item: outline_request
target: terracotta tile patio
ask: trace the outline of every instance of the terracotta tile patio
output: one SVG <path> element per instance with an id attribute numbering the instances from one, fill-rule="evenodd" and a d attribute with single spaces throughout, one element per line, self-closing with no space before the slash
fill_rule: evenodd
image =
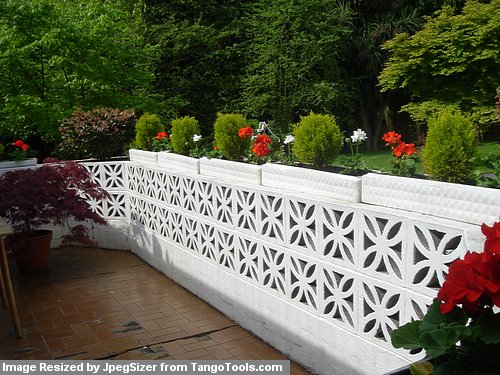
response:
<path id="1" fill-rule="evenodd" d="M 270 360 L 286 358 L 273 348 L 257 338 L 218 311 L 147 264 L 130 252 L 72 247 L 52 250 L 49 271 L 31 274 L 20 274 L 12 262 L 10 268 L 24 333 L 21 339 L 16 338 L 8 308 L 0 310 L 0 359 L 132 359 L 136 360 L 171 359 L 255 359 Z M 290 374 L 308 374 L 300 367 L 292 362 Z"/>

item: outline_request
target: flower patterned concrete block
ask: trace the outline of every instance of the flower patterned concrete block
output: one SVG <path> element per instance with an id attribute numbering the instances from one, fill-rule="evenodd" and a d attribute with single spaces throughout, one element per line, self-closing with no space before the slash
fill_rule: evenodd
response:
<path id="1" fill-rule="evenodd" d="M 213 159 L 202 158 L 200 161 L 200 174 L 202 175 L 219 178 L 256 185 L 261 185 L 262 167 L 258 165 L 249 164 L 226 160 L 211 158 Z"/>
<path id="2" fill-rule="evenodd" d="M 196 174 L 200 174 L 200 163 L 199 159 L 173 153 L 167 152 L 160 152 L 158 155 L 158 167 L 168 169 L 168 170 L 172 169 Z"/>
<path id="3" fill-rule="evenodd" d="M 321 196 L 347 202 L 360 202 L 361 198 L 361 178 L 333 173 L 302 168 L 277 164 L 268 164 L 263 165 L 262 172 L 262 184 L 269 187 L 285 189 L 291 191 L 311 194 L 312 197 L 317 196 Z"/>
<path id="4" fill-rule="evenodd" d="M 409 178 L 375 174 L 368 174 L 362 177 L 362 202 L 366 203 L 416 212 L 473 224 L 479 224 L 486 223 L 490 225 L 498 219 L 500 214 L 500 190 L 488 188 Z"/>
<path id="5" fill-rule="evenodd" d="M 130 149 L 129 152 L 129 157 L 131 162 L 140 163 L 138 164 L 153 166 L 157 166 L 158 164 L 158 152 L 147 151 L 135 149 Z"/>

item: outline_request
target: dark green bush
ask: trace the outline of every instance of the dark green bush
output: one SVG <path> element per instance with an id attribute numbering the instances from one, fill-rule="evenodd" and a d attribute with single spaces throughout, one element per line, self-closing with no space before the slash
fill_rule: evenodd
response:
<path id="1" fill-rule="evenodd" d="M 152 145 L 153 141 L 159 132 L 165 131 L 165 128 L 160 119 L 157 115 L 153 114 L 146 113 L 140 117 L 136 124 L 135 130 L 136 130 L 135 146 L 140 149 L 145 150 L 152 150 Z"/>
<path id="2" fill-rule="evenodd" d="M 426 172 L 433 179 L 451 182 L 462 182 L 471 180 L 473 175 L 473 167 L 470 159 L 476 155 L 477 149 L 477 132 L 472 122 L 459 113 L 455 113 L 448 110 L 443 112 L 428 121 L 428 131 L 423 152 L 423 165 Z"/>
<path id="3" fill-rule="evenodd" d="M 299 162 L 308 163 L 320 166 L 325 165 L 332 161 L 338 154 L 341 148 L 343 136 L 338 126 L 334 117 L 330 115 L 324 115 L 311 113 L 310 115 L 301 117 L 300 123 L 295 127 L 294 132 L 295 140 L 293 146 L 293 152 Z"/>
<path id="4" fill-rule="evenodd" d="M 134 126 L 137 120 L 133 109 L 122 111 L 118 109 L 97 108 L 89 112 L 85 112 L 79 109 L 73 112 L 72 117 L 62 120 L 59 129 L 61 136 L 58 153 L 61 158 L 66 159 L 107 158 L 114 156 L 118 156 L 123 154 L 124 145 L 129 143 L 134 137 Z"/>
<path id="5" fill-rule="evenodd" d="M 249 127 L 244 116 L 240 114 L 221 114 L 219 113 L 214 125 L 214 133 L 215 143 L 220 152 L 227 158 L 233 160 L 242 158 L 249 147 L 249 139 L 240 139 L 238 135 L 239 128 Z"/>
<path id="6" fill-rule="evenodd" d="M 171 136 L 171 145 L 174 152 L 180 154 L 187 155 L 194 146 L 193 136 L 196 134 L 200 134 L 200 129 L 198 121 L 193 117 L 186 116 L 181 118 L 175 119 L 172 121 Z"/>

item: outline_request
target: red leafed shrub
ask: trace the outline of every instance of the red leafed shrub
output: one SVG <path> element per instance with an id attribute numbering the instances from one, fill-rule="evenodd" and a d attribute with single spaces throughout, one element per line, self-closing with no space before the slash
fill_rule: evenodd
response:
<path id="1" fill-rule="evenodd" d="M 71 161 L 57 162 L 44 164 L 38 168 L 9 171 L 0 176 L 0 216 L 6 219 L 11 225 L 15 232 L 30 232 L 48 224 L 63 226 L 75 223 L 94 223 L 104 225 L 108 222 L 92 209 L 91 201 L 102 201 L 110 196 L 101 186 L 94 182 L 90 173 L 83 165 Z M 87 228 L 80 224 L 70 227 L 71 233 L 63 237 L 63 244 L 75 241 L 85 244 L 94 245 L 88 234 Z"/>
<path id="2" fill-rule="evenodd" d="M 133 110 L 128 110 L 122 111 L 115 109 L 98 108 L 89 112 L 85 112 L 79 109 L 73 112 L 72 117 L 63 120 L 60 126 L 61 141 L 59 145 L 59 154 L 65 159 L 107 158 L 122 155 L 124 147 L 134 139 L 135 135 L 135 124 L 137 119 Z"/>

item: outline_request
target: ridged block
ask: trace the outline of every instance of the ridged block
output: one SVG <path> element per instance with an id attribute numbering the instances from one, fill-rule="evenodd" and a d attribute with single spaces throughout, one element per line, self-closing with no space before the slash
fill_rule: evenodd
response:
<path id="1" fill-rule="evenodd" d="M 261 185 L 261 166 L 226 160 L 211 158 L 213 159 L 202 158 L 200 161 L 200 174 L 207 176 L 221 178 L 228 180 L 247 183 L 254 185 Z"/>
<path id="2" fill-rule="evenodd" d="M 367 174 L 362 177 L 362 202 L 377 205 L 410 211 L 479 225 L 483 223 L 490 225 L 497 221 L 500 214 L 500 190 L 488 188 L 409 178 L 375 174 Z"/>
<path id="3" fill-rule="evenodd" d="M 360 202 L 361 198 L 361 178 L 333 173 L 277 164 L 271 164 L 267 163 L 262 168 L 262 185 L 275 188 L 285 189 L 291 191 L 311 194 L 311 197 L 320 196 L 348 202 Z"/>
<path id="4" fill-rule="evenodd" d="M 158 155 L 158 167 L 163 168 L 169 170 L 175 170 L 182 171 L 190 173 L 199 174 L 200 170 L 200 163 L 199 159 L 173 153 L 165 152 L 160 152 Z"/>
<path id="5" fill-rule="evenodd" d="M 134 149 L 130 149 L 129 152 L 129 157 L 131 162 L 134 162 L 143 165 L 153 166 L 157 166 L 158 164 L 158 152 L 156 152 Z"/>

